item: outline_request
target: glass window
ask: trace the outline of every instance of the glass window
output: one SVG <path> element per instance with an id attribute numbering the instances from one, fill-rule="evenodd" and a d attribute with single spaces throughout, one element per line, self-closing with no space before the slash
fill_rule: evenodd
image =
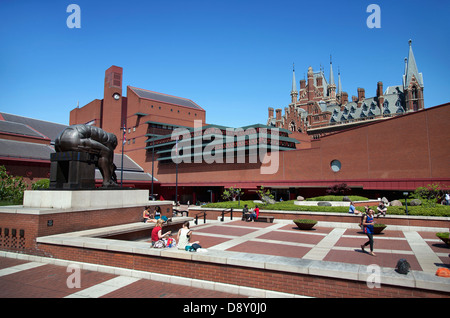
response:
<path id="1" fill-rule="evenodd" d="M 337 172 L 341 170 L 341 162 L 338 160 L 333 160 L 330 165 L 331 169 L 333 172 Z"/>

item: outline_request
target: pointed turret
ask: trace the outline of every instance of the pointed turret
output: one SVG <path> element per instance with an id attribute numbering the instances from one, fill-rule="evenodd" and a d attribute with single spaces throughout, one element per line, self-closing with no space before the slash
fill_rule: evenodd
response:
<path id="1" fill-rule="evenodd" d="M 295 65 L 293 62 L 293 76 L 292 81 L 291 98 L 291 102 L 294 103 L 297 101 L 298 92 L 296 84 L 295 71 Z"/>
<path id="2" fill-rule="evenodd" d="M 408 87 L 410 84 L 413 77 L 413 75 L 420 86 L 421 87 L 423 87 L 423 77 L 422 73 L 419 73 L 415 59 L 413 52 L 412 45 L 412 40 L 409 40 L 409 52 L 405 67 L 404 88 Z"/>
<path id="3" fill-rule="evenodd" d="M 405 60 L 405 73 L 403 77 L 403 85 L 405 97 L 405 109 L 407 112 L 412 111 L 416 111 L 424 108 L 424 101 L 423 92 L 424 86 L 423 81 L 423 77 L 422 73 L 419 73 L 413 52 L 412 47 L 412 42 L 413 41 L 409 40 L 409 52 L 407 60 Z"/>
<path id="4" fill-rule="evenodd" d="M 336 98 L 336 86 L 334 81 L 334 77 L 332 65 L 331 54 L 330 56 L 330 82 L 328 86 L 328 95 L 331 100 L 335 100 Z"/>
<path id="5" fill-rule="evenodd" d="M 341 82 L 340 71 L 338 67 L 338 79 L 337 94 L 340 95 L 342 94 L 342 86 Z"/>
<path id="6" fill-rule="evenodd" d="M 334 75 L 332 65 L 332 58 L 330 54 L 330 85 L 335 85 L 334 79 Z"/>

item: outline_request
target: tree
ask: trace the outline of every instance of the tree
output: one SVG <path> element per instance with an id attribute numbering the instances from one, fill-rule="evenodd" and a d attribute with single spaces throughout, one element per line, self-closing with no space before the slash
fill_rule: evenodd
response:
<path id="1" fill-rule="evenodd" d="M 19 204 L 23 203 L 23 194 L 27 186 L 22 177 L 20 176 L 14 177 L 8 174 L 6 170 L 5 166 L 0 166 L 0 201 L 6 201 Z"/>
<path id="2" fill-rule="evenodd" d="M 224 200 L 235 201 L 237 197 L 242 195 L 245 193 L 243 192 L 242 192 L 240 188 L 237 188 L 231 187 L 229 188 L 224 190 L 222 197 Z"/>
<path id="3" fill-rule="evenodd" d="M 343 195 L 347 194 L 351 192 L 351 188 L 348 187 L 346 183 L 342 183 L 340 184 L 336 184 L 326 190 L 327 194 L 332 195 Z"/>
<path id="4" fill-rule="evenodd" d="M 442 186 L 438 183 L 436 184 L 428 184 L 428 185 L 424 187 L 420 187 L 416 188 L 414 192 L 410 194 L 410 198 L 414 199 L 418 199 L 422 201 L 422 206 L 429 207 L 435 207 L 438 202 L 442 198 L 444 194 L 443 187 L 445 188 L 447 186 Z"/>
<path id="5" fill-rule="evenodd" d="M 275 203 L 273 194 L 271 193 L 269 189 L 265 190 L 264 191 L 264 186 L 261 186 L 259 190 L 256 191 L 256 192 L 262 202 L 263 201 L 266 205 L 266 203 L 273 204 Z"/>

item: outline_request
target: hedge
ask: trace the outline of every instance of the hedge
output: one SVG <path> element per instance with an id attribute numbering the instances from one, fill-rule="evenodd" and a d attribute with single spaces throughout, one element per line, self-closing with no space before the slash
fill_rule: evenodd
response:
<path id="1" fill-rule="evenodd" d="M 348 213 L 348 207 L 326 206 L 301 206 L 295 205 L 293 200 L 291 201 L 286 201 L 273 204 L 269 204 L 265 205 L 261 204 L 256 204 L 252 201 L 240 201 L 240 205 L 238 205 L 238 201 L 233 201 L 210 203 L 202 206 L 203 208 L 242 209 L 246 203 L 249 208 L 253 208 L 257 205 L 264 210 L 300 211 L 323 212 Z M 450 206 L 438 205 L 432 208 L 417 206 L 408 206 L 408 214 L 416 216 L 431 216 L 450 217 Z M 406 215 L 406 211 L 405 206 L 399 207 L 389 206 L 386 214 L 397 215 Z M 356 207 L 357 211 L 363 212 L 365 207 Z M 371 208 L 376 212 L 377 205 L 374 205 L 369 207 Z"/>

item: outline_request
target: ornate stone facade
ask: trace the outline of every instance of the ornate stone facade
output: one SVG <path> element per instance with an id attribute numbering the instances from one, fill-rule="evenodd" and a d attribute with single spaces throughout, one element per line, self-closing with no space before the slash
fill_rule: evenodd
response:
<path id="1" fill-rule="evenodd" d="M 424 105 L 423 89 L 424 89 L 422 73 L 418 72 L 410 40 L 408 58 L 405 58 L 405 71 L 402 85 L 388 87 L 384 92 L 382 82 L 377 82 L 376 96 L 366 98 L 364 88 L 357 88 L 357 96 L 353 96 L 349 102 L 348 93 L 342 90 L 340 72 L 338 72 L 338 84 L 335 83 L 332 63 L 330 59 L 330 74 L 327 81 L 322 67 L 318 72 L 314 72 L 313 67 L 308 67 L 307 79 L 300 80 L 300 87 L 298 91 L 294 68 L 293 75 L 291 94 L 291 103 L 286 108 L 283 116 L 281 107 L 275 110 L 275 117 L 273 108 L 269 107 L 268 125 L 287 129 L 294 132 L 306 133 L 315 139 L 333 132 L 345 129 L 375 120 L 379 120 L 423 109 Z"/>

